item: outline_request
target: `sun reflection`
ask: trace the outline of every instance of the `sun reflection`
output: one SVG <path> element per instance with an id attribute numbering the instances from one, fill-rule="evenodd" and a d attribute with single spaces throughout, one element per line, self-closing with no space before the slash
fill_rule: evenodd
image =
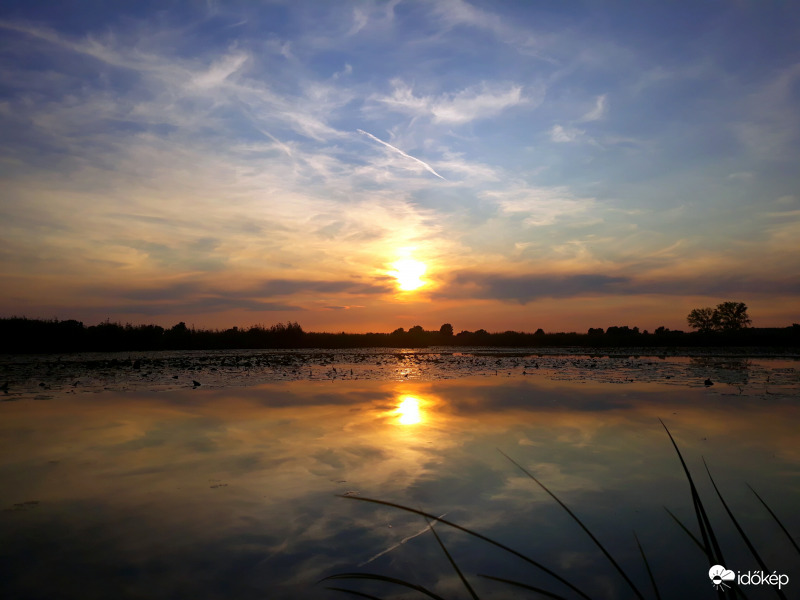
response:
<path id="1" fill-rule="evenodd" d="M 395 411 L 398 416 L 397 420 L 398 424 L 407 425 L 419 424 L 422 420 L 422 413 L 420 409 L 420 400 L 413 396 L 407 395 L 402 397 L 397 409 Z"/>

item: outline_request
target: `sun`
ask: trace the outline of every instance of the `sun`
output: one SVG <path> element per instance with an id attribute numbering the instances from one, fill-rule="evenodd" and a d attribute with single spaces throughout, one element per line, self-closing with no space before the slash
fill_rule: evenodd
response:
<path id="1" fill-rule="evenodd" d="M 425 285 L 425 281 L 421 279 L 427 269 L 424 263 L 411 259 L 404 259 L 394 262 L 391 266 L 395 269 L 389 273 L 396 278 L 398 287 L 402 291 L 413 291 Z"/>

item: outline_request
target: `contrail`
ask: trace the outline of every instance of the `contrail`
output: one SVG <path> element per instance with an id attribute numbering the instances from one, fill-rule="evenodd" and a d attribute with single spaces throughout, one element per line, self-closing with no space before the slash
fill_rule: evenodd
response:
<path id="1" fill-rule="evenodd" d="M 404 157 L 412 160 L 420 164 L 428 171 L 440 179 L 447 181 L 444 177 L 437 173 L 430 165 L 419 159 L 409 155 L 401 150 L 393 146 L 371 134 L 361 129 L 357 129 L 358 132 L 385 146 L 398 153 Z"/>
<path id="2" fill-rule="evenodd" d="M 427 526 L 416 533 L 407 537 L 363 562 L 358 565 L 359 568 L 371 562 L 404 544 L 408 541 L 426 532 L 434 526 L 438 521 L 434 521 Z M 443 513 L 439 518 L 445 517 L 447 513 Z"/>
<path id="3" fill-rule="evenodd" d="M 268 137 L 272 140 L 291 158 L 293 158 L 292 152 L 288 146 L 282 142 L 280 140 L 264 129 L 257 126 L 256 125 L 256 129 L 263 134 Z"/>

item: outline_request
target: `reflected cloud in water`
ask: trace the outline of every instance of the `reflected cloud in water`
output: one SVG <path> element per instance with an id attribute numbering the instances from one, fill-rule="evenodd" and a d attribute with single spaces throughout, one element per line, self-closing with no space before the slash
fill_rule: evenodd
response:
<path id="1" fill-rule="evenodd" d="M 796 434 L 800 409 L 794 396 L 737 396 L 720 390 L 648 384 L 567 383 L 528 377 L 416 382 L 359 381 L 274 383 L 244 388 L 74 395 L 0 405 L 0 479 L 6 484 L 0 498 L 0 559 L 13 575 L 0 582 L 1 597 L 99 598 L 121 588 L 151 598 L 150 590 L 159 588 L 161 597 L 230 598 L 338 598 L 313 585 L 326 574 L 350 570 L 380 553 L 369 566 L 376 572 L 413 571 L 420 583 L 446 582 L 451 573 L 428 535 L 415 536 L 425 524 L 399 511 L 336 498 L 340 495 L 375 497 L 420 507 L 491 535 L 585 578 L 608 598 L 625 596 L 584 536 L 554 505 L 496 451 L 499 447 L 537 475 L 585 519 L 610 548 L 626 557 L 634 551 L 629 532 L 635 528 L 661 571 L 690 573 L 693 565 L 691 542 L 664 513 L 664 505 L 688 520 L 692 513 L 685 480 L 657 417 L 666 420 L 699 480 L 704 456 L 748 529 L 773 556 L 782 556 L 778 538 L 767 527 L 744 482 L 752 484 L 794 532 L 800 525 L 795 508 L 800 497 L 800 454 Z M 470 541 L 449 537 L 465 569 L 531 579 L 532 574 Z M 729 549 L 741 568 L 755 568 L 740 547 Z M 712 517 L 721 523 L 724 516 L 715 506 Z M 711 491 L 701 482 L 701 495 Z"/>

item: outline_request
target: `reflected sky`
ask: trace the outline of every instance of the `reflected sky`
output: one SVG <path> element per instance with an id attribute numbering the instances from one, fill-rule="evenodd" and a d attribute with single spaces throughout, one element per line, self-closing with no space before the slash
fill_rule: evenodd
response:
<path id="1" fill-rule="evenodd" d="M 665 511 L 667 507 L 692 527 L 691 502 L 679 462 L 658 419 L 663 418 L 677 439 L 720 534 L 731 569 L 757 569 L 731 527 L 704 473 L 703 456 L 731 507 L 774 569 L 800 574 L 781 534 L 745 484 L 753 485 L 795 535 L 800 529 L 800 453 L 797 397 L 777 394 L 737 395 L 725 390 L 687 388 L 650 383 L 610 384 L 509 377 L 420 382 L 363 381 L 291 382 L 227 389 L 85 394 L 0 403 L 0 558 L 12 575 L 0 580 L 0 597 L 58 598 L 257 598 L 342 597 L 314 583 L 327 574 L 359 569 L 412 579 L 453 598 L 462 595 L 450 566 L 418 517 L 338 496 L 380 498 L 427 510 L 497 538 L 565 574 L 597 598 L 628 598 L 626 585 L 557 504 L 496 450 L 502 450 L 536 475 L 579 514 L 646 592 L 647 580 L 632 534 L 635 529 L 668 597 L 712 597 L 703 557 Z M 486 598 L 519 598 L 512 589 L 473 577 L 477 572 L 511 577 L 561 593 L 565 590 L 529 567 L 477 541 L 442 527 L 440 535 Z M 391 598 L 391 588 L 361 588 Z"/>

